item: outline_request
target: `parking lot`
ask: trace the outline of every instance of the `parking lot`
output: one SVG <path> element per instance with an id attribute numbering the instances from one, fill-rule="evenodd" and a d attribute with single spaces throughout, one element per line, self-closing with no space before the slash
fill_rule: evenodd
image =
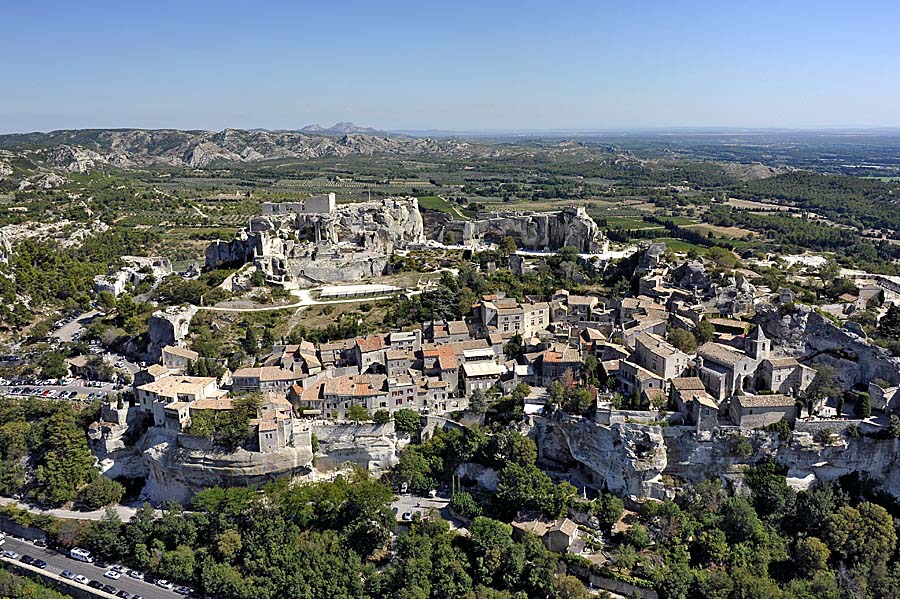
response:
<path id="1" fill-rule="evenodd" d="M 90 384 L 86 381 L 75 381 L 64 385 L 16 385 L 10 384 L 0 386 L 0 394 L 4 395 L 13 396 L 89 402 L 95 399 L 104 399 L 115 387 L 110 383 L 105 383 L 99 386 Z"/>
<path id="2" fill-rule="evenodd" d="M 66 570 L 77 576 L 83 576 L 90 581 L 95 581 L 115 587 L 116 595 L 120 590 L 125 592 L 117 596 L 124 597 L 126 593 L 131 599 L 177 599 L 180 595 L 173 590 L 167 590 L 149 582 L 133 578 L 124 573 L 116 580 L 107 579 L 103 574 L 109 569 L 97 565 L 78 561 L 50 549 L 39 547 L 28 541 L 11 537 L 7 535 L 4 542 L 0 547 L 0 551 L 11 551 L 18 554 L 18 558 L 2 557 L 3 561 L 10 563 L 21 563 L 21 556 L 28 556 L 42 560 L 48 565 L 43 570 L 52 574 L 59 575 Z M 80 584 L 74 580 L 69 580 L 69 584 Z M 85 590 L 95 591 L 88 586 Z"/>

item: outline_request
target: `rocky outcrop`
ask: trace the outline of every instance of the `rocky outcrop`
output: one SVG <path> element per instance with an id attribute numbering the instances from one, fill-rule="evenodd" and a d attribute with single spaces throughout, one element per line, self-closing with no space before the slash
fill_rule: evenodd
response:
<path id="1" fill-rule="evenodd" d="M 577 467 L 595 486 L 622 495 L 662 498 L 666 496 L 666 491 L 661 482 L 661 476 L 668 464 L 666 446 L 660 427 L 654 426 L 620 423 L 605 425 L 590 419 L 570 416 L 558 412 L 550 419 L 540 421 L 535 432 L 541 461 L 554 467 L 570 468 Z"/>
<path id="2" fill-rule="evenodd" d="M 397 249 L 424 242 L 424 226 L 417 199 L 411 198 L 389 198 L 375 202 L 356 203 L 337 206 L 333 211 L 317 212 L 290 211 L 256 217 L 229 242 L 216 240 L 206 248 L 206 267 L 213 268 L 225 264 L 242 264 L 251 262 L 264 273 L 269 281 L 301 287 L 315 286 L 323 283 L 358 281 L 384 275 L 390 253 Z"/>
<path id="3" fill-rule="evenodd" d="M 350 463 L 360 466 L 371 472 L 381 473 L 398 463 L 398 452 L 409 443 L 409 439 L 395 436 L 393 422 L 384 425 L 356 424 L 324 424 L 315 426 L 312 430 L 318 440 L 318 451 L 316 455 L 316 470 L 333 470 Z"/>
<path id="4" fill-rule="evenodd" d="M 756 320 L 773 344 L 773 349 L 812 365 L 828 365 L 834 367 L 844 389 L 859 384 L 865 385 L 876 379 L 883 379 L 893 385 L 900 384 L 900 358 L 895 357 L 887 350 L 870 342 L 852 327 L 839 327 L 807 306 L 800 306 L 793 310 L 770 310 L 759 313 Z"/>
<path id="5" fill-rule="evenodd" d="M 154 502 L 162 502 L 170 499 L 185 503 L 198 491 L 213 486 L 257 486 L 276 479 L 286 477 L 294 478 L 308 476 L 312 467 L 312 451 L 308 444 L 301 447 L 289 447 L 266 453 L 252 452 L 241 449 L 232 452 L 188 449 L 180 446 L 174 439 L 155 427 L 144 436 L 139 447 L 147 467 L 147 481 L 142 493 L 143 497 Z"/>
<path id="6" fill-rule="evenodd" d="M 447 222 L 437 218 L 429 237 L 442 242 L 452 237 L 455 243 L 469 245 L 477 241 L 498 243 L 505 237 L 509 236 L 515 239 L 519 248 L 533 250 L 557 250 L 565 246 L 572 246 L 582 253 L 602 253 L 608 248 L 608 242 L 599 227 L 582 207 L 564 209 L 557 212 L 506 212 L 490 213 L 472 221 L 453 221 Z"/>
<path id="7" fill-rule="evenodd" d="M 660 498 L 675 491 L 672 481 L 694 484 L 713 478 L 723 479 L 737 492 L 741 492 L 744 469 L 762 459 L 769 458 L 788 469 L 789 482 L 797 488 L 804 488 L 818 480 L 833 480 L 843 475 L 854 473 L 878 481 L 886 492 L 900 499 L 900 440 L 876 438 L 864 435 L 855 438 L 835 433 L 828 443 L 817 442 L 810 432 L 795 432 L 788 442 L 781 441 L 776 433 L 725 428 L 699 433 L 693 427 L 671 426 L 662 428 L 643 424 L 617 424 L 606 426 L 589 419 L 556 414 L 551 418 L 539 422 L 534 430 L 541 460 L 548 467 L 569 471 L 577 469 L 595 486 L 621 495 Z M 750 441 L 753 451 L 749 456 L 738 456 L 732 450 L 735 435 L 741 435 Z M 662 476 L 668 477 L 669 485 L 663 488 Z"/>
<path id="8" fill-rule="evenodd" d="M 147 359 L 151 362 L 158 362 L 163 347 L 170 345 L 176 345 L 187 336 L 191 320 L 198 310 L 197 306 L 187 306 L 183 307 L 172 307 L 154 312 L 149 320 L 149 342 L 147 350 Z"/>

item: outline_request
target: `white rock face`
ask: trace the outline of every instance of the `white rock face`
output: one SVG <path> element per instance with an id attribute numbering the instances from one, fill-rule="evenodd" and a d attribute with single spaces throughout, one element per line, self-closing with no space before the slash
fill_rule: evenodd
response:
<path id="1" fill-rule="evenodd" d="M 666 447 L 660 427 L 654 426 L 619 423 L 607 426 L 589 419 L 557 415 L 549 420 L 542 421 L 538 426 L 536 432 L 539 456 L 542 460 L 564 466 L 581 466 L 595 485 L 621 495 L 662 498 L 668 495 L 660 482 L 660 477 L 667 467 L 668 461 Z"/>
<path id="2" fill-rule="evenodd" d="M 241 449 L 233 452 L 193 450 L 179 447 L 174 439 L 155 428 L 149 431 L 142 440 L 139 448 L 147 467 L 147 482 L 141 494 L 151 501 L 160 502 L 172 499 L 186 504 L 197 491 L 214 486 L 255 486 L 283 477 L 294 478 L 307 476 L 312 470 L 312 452 L 309 446 L 299 447 L 289 447 L 270 453 L 251 452 Z"/>
<path id="3" fill-rule="evenodd" d="M 254 218 L 249 228 L 242 229 L 230 242 L 216 241 L 207 246 L 205 260 L 207 267 L 214 268 L 222 264 L 243 264 L 252 261 L 268 278 L 302 287 L 314 286 L 324 283 L 359 281 L 384 274 L 389 255 L 395 248 L 404 248 L 411 244 L 424 242 L 424 226 L 417 199 L 411 198 L 388 198 L 380 201 L 339 205 L 333 212 L 273 214 Z"/>
<path id="4" fill-rule="evenodd" d="M 384 425 L 364 424 L 336 424 L 316 425 L 312 430 L 318 439 L 319 450 L 316 456 L 316 469 L 321 471 L 334 470 L 348 463 L 358 465 L 373 473 L 382 473 L 397 464 L 399 451 L 408 444 L 410 440 L 399 438 L 395 435 L 393 421 Z"/>
<path id="5" fill-rule="evenodd" d="M 850 327 L 841 328 L 808 307 L 802 306 L 795 312 L 783 315 L 778 311 L 770 311 L 759 314 L 757 320 L 773 343 L 773 349 L 795 357 L 802 361 L 814 365 L 828 365 L 835 368 L 842 385 L 846 390 L 856 384 L 867 384 L 871 381 L 881 378 L 895 385 L 900 383 L 900 359 L 891 355 L 889 351 L 869 342 Z"/>
<path id="6" fill-rule="evenodd" d="M 176 345 L 187 336 L 191 320 L 198 310 L 197 306 L 189 306 L 185 307 L 174 307 L 154 312 L 149 321 L 149 343 L 147 352 L 148 360 L 154 362 L 159 359 L 163 347 L 167 345 Z"/>

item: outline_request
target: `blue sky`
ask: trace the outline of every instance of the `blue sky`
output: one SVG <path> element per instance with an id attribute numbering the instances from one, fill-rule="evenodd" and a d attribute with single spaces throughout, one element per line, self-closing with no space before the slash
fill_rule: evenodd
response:
<path id="1" fill-rule="evenodd" d="M 900 126 L 900 3 L 893 1 L 682 1 L 586 2 L 545 1 L 345 2 L 129 1 L 29 2 L 0 0 L 3 28 L 0 37 L 0 132 L 93 127 L 164 127 L 218 129 L 229 127 L 297 128 L 315 122 L 328 126 L 339 119 L 387 129 L 519 130 L 564 129 L 584 130 L 682 126 L 795 127 Z"/>

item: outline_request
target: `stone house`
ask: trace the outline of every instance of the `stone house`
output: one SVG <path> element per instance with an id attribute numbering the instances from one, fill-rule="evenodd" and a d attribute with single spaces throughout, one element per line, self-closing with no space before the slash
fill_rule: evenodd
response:
<path id="1" fill-rule="evenodd" d="M 175 403 L 183 403 L 187 405 L 172 406 L 168 419 L 170 422 L 174 419 L 181 424 L 189 420 L 190 416 L 189 408 L 191 403 L 198 400 L 223 398 L 227 392 L 218 388 L 216 379 L 212 377 L 202 377 L 178 376 L 172 375 L 134 388 L 137 403 L 144 411 L 153 414 L 154 426 L 165 426 L 169 430 L 167 423 L 166 408 Z"/>
<path id="2" fill-rule="evenodd" d="M 619 366 L 617 378 L 625 394 L 630 395 L 642 395 L 646 391 L 650 389 L 656 389 L 665 390 L 665 381 L 653 373 L 637 364 L 626 360 L 619 360 Z"/>
<path id="3" fill-rule="evenodd" d="M 182 347 L 168 345 L 162 348 L 161 361 L 164 366 L 171 369 L 177 369 L 183 371 L 187 370 L 190 365 L 199 359 L 199 353 Z"/>
<path id="4" fill-rule="evenodd" d="M 691 358 L 686 354 L 664 340 L 661 336 L 651 333 L 640 333 L 635 338 L 635 352 L 632 360 L 665 380 L 681 376 L 691 366 Z"/>
<path id="5" fill-rule="evenodd" d="M 408 373 L 414 361 L 414 356 L 410 350 L 398 350 L 390 349 L 385 352 L 385 363 L 387 375 L 393 377 Z"/>
<path id="6" fill-rule="evenodd" d="M 379 367 L 383 365 L 386 348 L 383 337 L 379 335 L 370 335 L 372 336 L 357 338 L 355 341 L 354 350 L 354 360 L 361 373 L 367 372 L 373 365 Z"/>
<path id="7" fill-rule="evenodd" d="M 420 350 L 422 345 L 422 330 L 409 331 L 393 332 L 388 335 L 388 343 L 392 351 L 414 352 Z"/>
<path id="8" fill-rule="evenodd" d="M 517 537 L 521 539 L 523 534 L 532 534 L 541 539 L 546 548 L 550 551 L 558 553 L 565 553 L 575 542 L 578 537 L 578 525 L 568 518 L 563 518 L 553 521 L 549 521 L 539 518 L 531 518 L 523 516 L 517 518 L 511 523 Z"/>
<path id="9" fill-rule="evenodd" d="M 690 403 L 691 411 L 691 421 L 699 431 L 710 431 L 715 429 L 718 425 L 718 421 L 719 407 L 713 398 L 706 392 L 702 391 L 693 396 Z"/>
<path id="10" fill-rule="evenodd" d="M 232 376 L 232 388 L 236 393 L 277 391 L 285 394 L 292 385 L 306 376 L 302 373 L 274 366 L 263 366 L 259 367 L 242 368 L 235 371 Z"/>
<path id="11" fill-rule="evenodd" d="M 336 367 L 343 367 L 355 364 L 354 359 L 355 340 L 347 339 L 319 344 L 319 357 L 323 368 Z"/>
<path id="12" fill-rule="evenodd" d="M 467 398 L 476 389 L 480 389 L 486 391 L 492 387 L 498 381 L 505 371 L 504 367 L 492 361 L 463 363 L 461 368 L 462 390 Z"/>
<path id="13" fill-rule="evenodd" d="M 769 358 L 762 360 L 757 371 L 757 389 L 770 391 L 780 394 L 795 395 L 806 389 L 813 380 L 816 373 L 814 369 L 801 364 L 794 357 L 784 357 L 780 358 Z"/>
<path id="14" fill-rule="evenodd" d="M 549 386 L 554 381 L 562 377 L 567 370 L 571 371 L 573 377 L 577 380 L 580 375 L 582 363 L 581 357 L 579 352 L 576 348 L 558 345 L 550 349 L 546 350 L 542 353 L 537 365 L 536 371 L 539 375 L 540 386 Z"/>
<path id="15" fill-rule="evenodd" d="M 794 398 L 783 395 L 754 395 L 738 394 L 732 398 L 729 413 L 733 422 L 742 428 L 753 429 L 766 426 L 784 419 L 791 425 L 796 420 L 797 410 Z"/>

